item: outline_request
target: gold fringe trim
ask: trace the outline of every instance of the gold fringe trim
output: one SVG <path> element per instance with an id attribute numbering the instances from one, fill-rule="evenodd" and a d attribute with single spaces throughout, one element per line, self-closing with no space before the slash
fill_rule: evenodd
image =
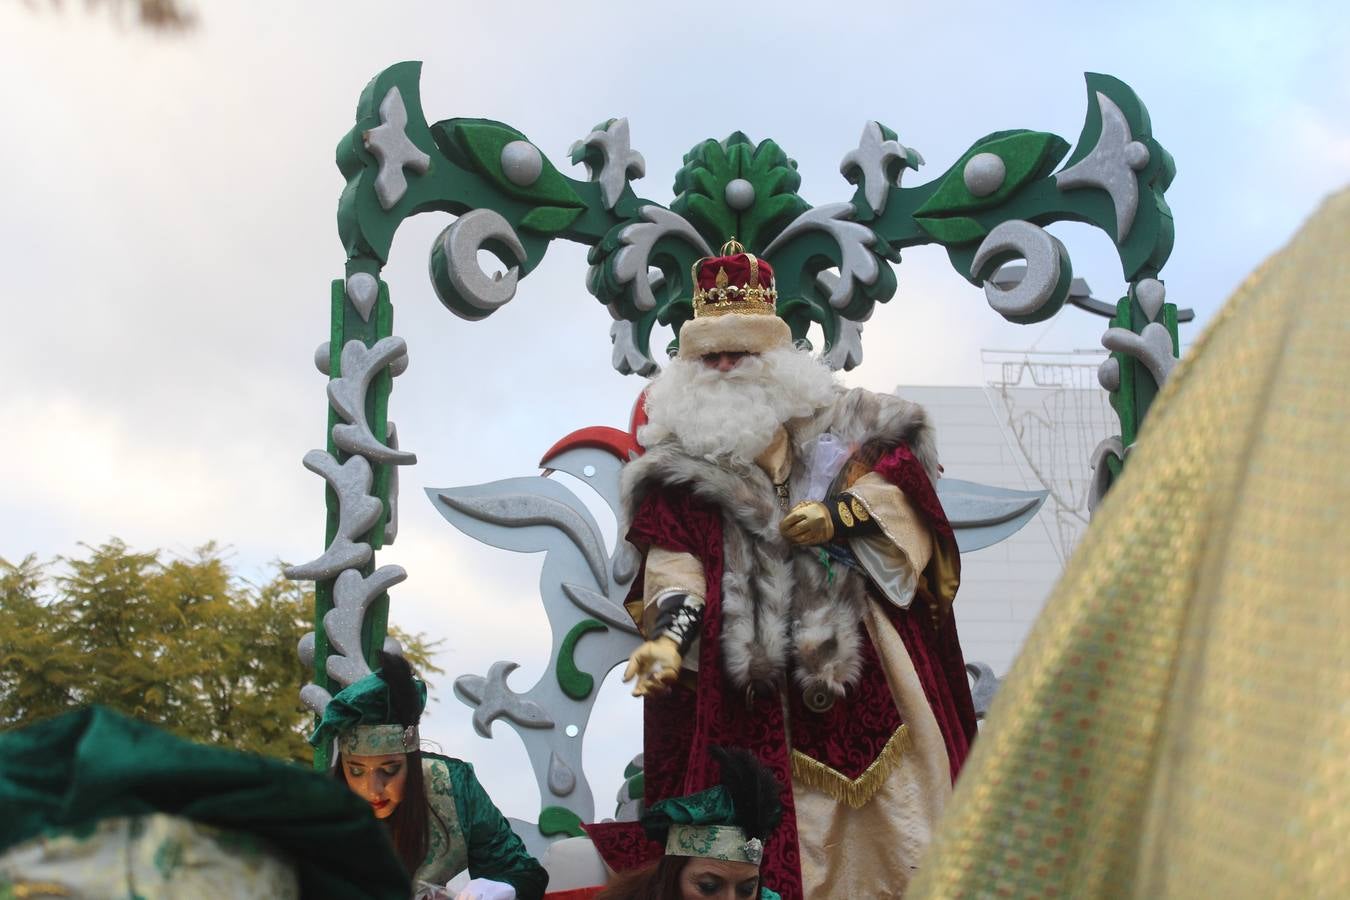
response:
<path id="1" fill-rule="evenodd" d="M 902 724 L 892 735 L 874 761 L 855 779 L 851 779 L 827 765 L 796 750 L 792 752 L 791 773 L 794 781 L 823 792 L 838 801 L 844 802 L 856 810 L 865 806 L 890 775 L 905 754 L 913 748 L 913 741 L 907 724 Z"/>

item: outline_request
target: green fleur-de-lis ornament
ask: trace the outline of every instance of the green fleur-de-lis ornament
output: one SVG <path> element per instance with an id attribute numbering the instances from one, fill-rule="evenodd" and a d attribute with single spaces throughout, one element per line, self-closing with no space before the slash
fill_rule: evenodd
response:
<path id="1" fill-rule="evenodd" d="M 880 122 L 866 122 L 857 146 L 844 152 L 839 171 L 854 190 L 852 198 L 813 207 L 800 196 L 797 166 L 777 143 L 734 133 L 723 140 L 703 140 L 685 155 L 668 205 L 637 197 L 631 183 L 645 173 L 645 159 L 632 148 L 627 119 L 606 119 L 571 146 L 570 160 L 586 168 L 584 179 L 564 175 L 522 131 L 492 120 L 455 118 L 428 124 L 419 101 L 420 63 L 404 61 L 379 73 L 360 95 L 355 124 L 338 145 L 337 162 L 347 182 L 339 203 L 338 229 L 348 257 L 344 277 L 332 285 L 332 332 L 317 361 L 331 379 L 328 445 L 305 459 L 329 483 L 326 552 L 293 572 L 317 582 L 316 628 L 301 650 L 316 670 L 304 700 L 320 710 L 334 687 L 361 673 L 384 643 L 385 589 L 402 573 L 375 568 L 374 551 L 397 535 L 397 469 L 414 458 L 396 447 L 387 411 L 392 378 L 407 362 L 402 342 L 393 337 L 389 292 L 379 277 L 399 225 L 413 215 L 436 210 L 456 217 L 432 243 L 429 269 L 436 294 L 450 311 L 467 320 L 481 320 L 509 301 L 555 239 L 589 246 L 585 288 L 609 310 L 614 367 L 623 374 L 650 374 L 659 367 L 649 341 L 658 323 L 675 331 L 691 316 L 689 266 L 733 236 L 776 269 L 779 314 L 802 343 L 814 322 L 823 334 L 823 358 L 836 369 L 851 369 L 862 362 L 861 324 L 896 293 L 895 266 L 905 248 L 928 243 L 944 247 L 957 274 L 983 289 L 990 307 L 1010 321 L 1029 324 L 1056 314 L 1069 295 L 1072 273 L 1068 251 L 1044 226 L 1061 221 L 1087 222 L 1112 238 L 1128 288 L 1102 341 L 1113 352 L 1099 373 L 1121 420 L 1121 434 L 1097 448 L 1093 497 L 1099 498 L 1117 472 L 1154 395 L 1177 357 L 1176 312 L 1157 277 L 1171 250 L 1173 230 L 1164 194 L 1175 172 L 1171 156 L 1154 138 L 1146 109 L 1127 85 L 1106 75 L 1088 74 L 1088 116 L 1075 146 L 1050 133 L 1022 130 L 993 133 L 977 140 L 937 178 L 918 186 L 901 186 L 902 175 L 923 165 L 921 155 Z M 505 271 L 489 277 L 477 264 L 480 249 L 496 255 Z M 1022 278 L 995 277 L 1008 262 L 1025 261 Z"/>

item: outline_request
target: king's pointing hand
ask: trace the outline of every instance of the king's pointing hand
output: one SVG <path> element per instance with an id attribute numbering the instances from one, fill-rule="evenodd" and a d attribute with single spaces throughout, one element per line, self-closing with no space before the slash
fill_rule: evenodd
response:
<path id="1" fill-rule="evenodd" d="M 683 662 L 677 643 L 670 637 L 662 636 L 642 644 L 631 654 L 622 679 L 625 683 L 637 678 L 632 692 L 633 696 L 658 696 L 668 692 L 678 677 Z"/>

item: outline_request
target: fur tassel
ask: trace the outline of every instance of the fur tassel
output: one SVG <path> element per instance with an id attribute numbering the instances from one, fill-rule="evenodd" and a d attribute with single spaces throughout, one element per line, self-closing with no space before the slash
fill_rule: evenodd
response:
<path id="1" fill-rule="evenodd" d="M 862 622 L 867 602 L 865 577 L 841 564 L 835 566 L 830 576 L 811 550 L 796 553 L 796 593 L 794 642 L 795 680 L 803 695 L 824 694 L 838 698 L 844 697 L 846 687 L 856 685 L 862 670 Z"/>

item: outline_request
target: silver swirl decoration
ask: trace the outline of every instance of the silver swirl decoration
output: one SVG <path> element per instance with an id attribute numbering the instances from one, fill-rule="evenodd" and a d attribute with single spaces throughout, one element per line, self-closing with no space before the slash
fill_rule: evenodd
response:
<path id="1" fill-rule="evenodd" d="M 351 454 L 359 454 L 374 462 L 398 465 L 409 465 L 416 462 L 416 455 L 380 441 L 374 434 L 366 418 L 365 402 L 372 381 L 396 360 L 407 358 L 406 342 L 402 338 L 391 336 L 380 339 L 372 348 L 359 339 L 351 339 L 343 347 L 341 357 L 341 375 L 329 381 L 327 388 L 330 405 L 343 421 L 334 425 L 331 432 L 335 446 Z"/>
<path id="2" fill-rule="evenodd" d="M 989 305 L 1007 320 L 1026 324 L 1046 318 L 1057 311 L 1067 297 L 1073 279 L 1067 251 L 1059 240 L 1038 226 L 1024 220 L 1012 220 L 1000 224 L 991 230 L 979 247 L 973 259 L 970 272 L 971 277 L 981 281 Z M 1018 258 L 1026 260 L 1026 270 L 1019 282 L 1010 287 L 1004 287 L 993 278 L 994 273 L 1007 262 Z"/>
<path id="3" fill-rule="evenodd" d="M 477 209 L 465 213 L 440 233 L 433 245 L 429 265 L 431 280 L 439 298 L 455 314 L 470 320 L 481 319 L 511 300 L 515 294 L 519 277 L 519 266 L 527 260 L 526 250 L 512 226 L 501 214 L 489 209 Z M 506 270 L 489 275 L 479 265 L 478 252 L 486 248 L 500 259 Z M 503 250 L 515 259 L 502 258 Z"/>

